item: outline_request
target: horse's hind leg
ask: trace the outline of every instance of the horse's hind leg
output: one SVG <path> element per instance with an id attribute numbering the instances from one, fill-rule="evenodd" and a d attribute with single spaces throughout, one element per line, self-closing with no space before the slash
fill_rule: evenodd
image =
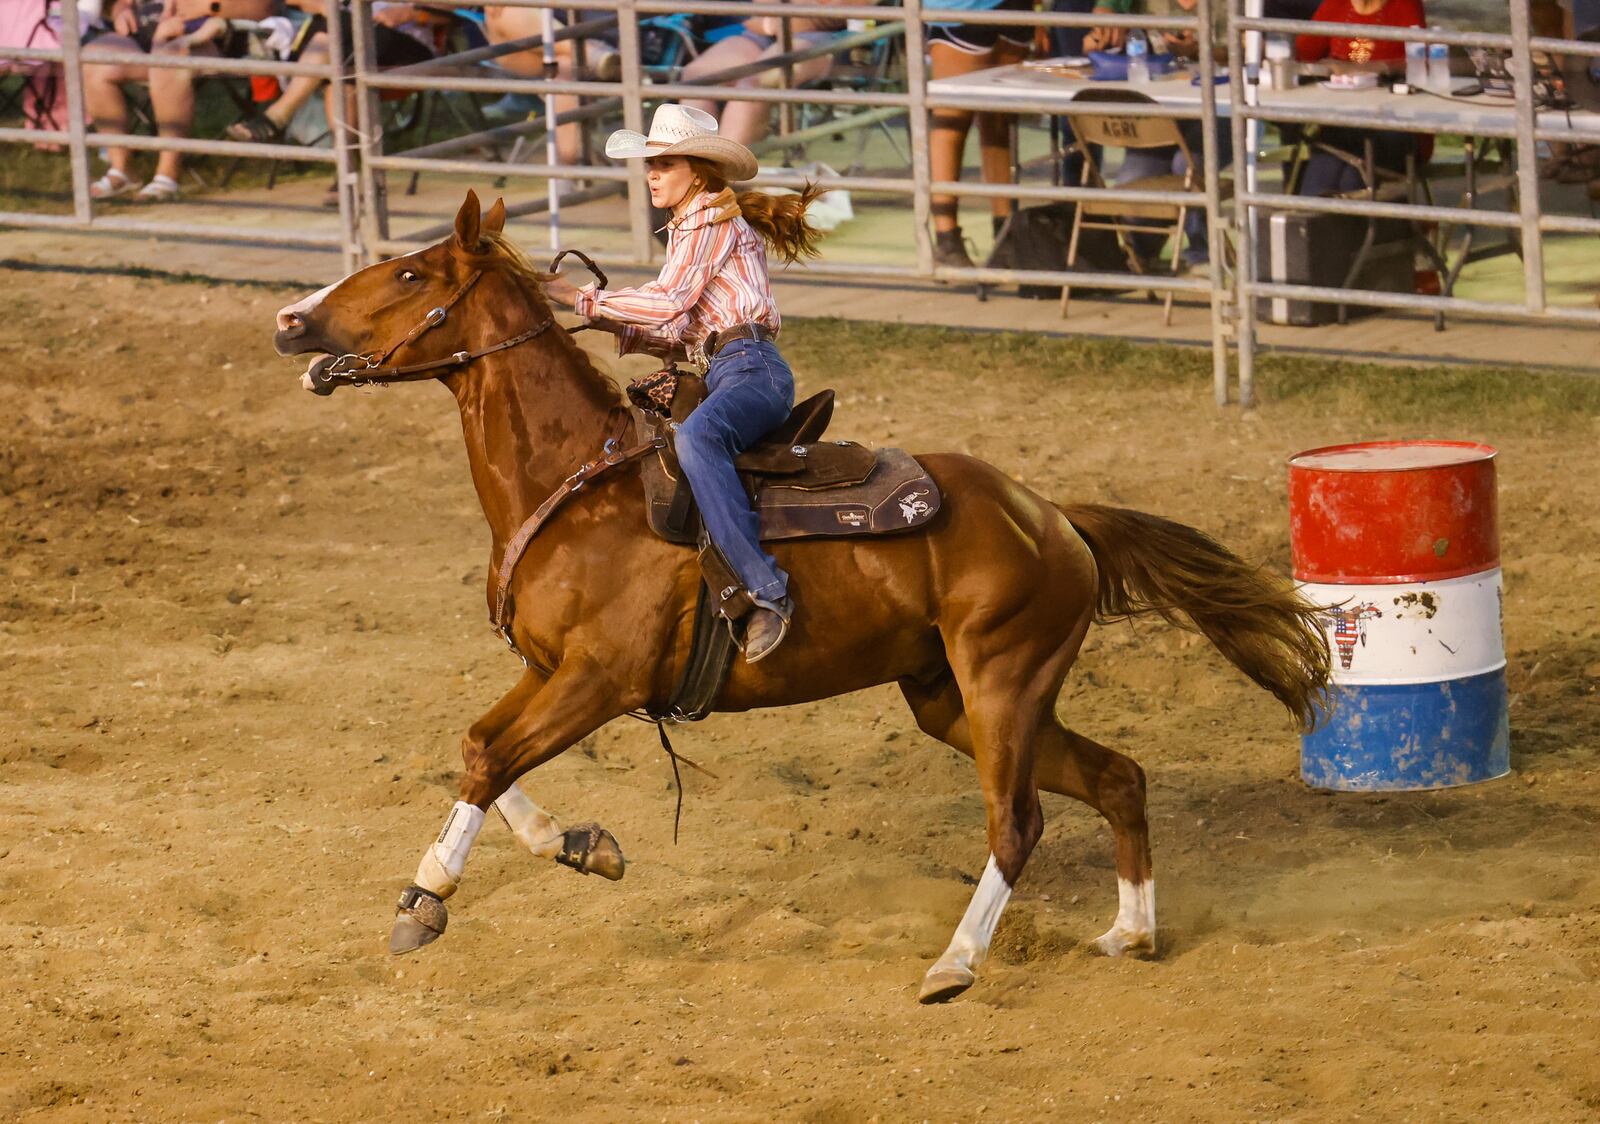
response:
<path id="1" fill-rule="evenodd" d="M 624 866 L 621 852 L 611 834 L 593 823 L 566 829 L 515 786 L 513 778 L 592 731 L 611 716 L 580 687 L 570 685 L 582 672 L 568 671 L 562 683 L 530 671 L 464 736 L 462 750 L 466 769 L 459 798 L 451 808 L 439 837 L 425 850 L 413 882 L 401 895 L 390 943 L 391 953 L 404 954 L 436 940 L 445 931 L 448 915 L 444 902 L 457 889 L 489 804 L 492 800 L 518 839 L 534 853 L 587 873 L 595 872 L 612 879 L 621 878 Z"/>
<path id="2" fill-rule="evenodd" d="M 978 669 L 964 697 L 953 679 L 934 692 L 909 683 L 901 685 L 923 728 L 974 757 L 985 802 L 989 856 L 973 898 L 945 952 L 926 973 L 918 998 L 925 1003 L 945 1001 L 973 984 L 976 970 L 983 962 L 1009 896 L 1044 826 L 1033 776 L 1032 741 L 1041 715 L 1052 701 L 1061 677 L 1050 665 L 1063 669 L 1077 649 L 1074 643 L 1041 666 L 1029 666 L 1025 656 L 996 656 L 968 664 Z"/>
<path id="3" fill-rule="evenodd" d="M 1092 943 L 1097 950 L 1109 956 L 1154 954 L 1156 950 L 1155 889 L 1146 815 L 1146 784 L 1143 769 L 1131 759 L 1065 727 L 1051 714 L 1045 719 L 1036 742 L 1034 767 L 1037 784 L 1042 789 L 1081 800 L 1102 814 L 1113 830 L 1120 906 L 1112 928 Z"/>
<path id="4" fill-rule="evenodd" d="M 1034 779 L 1039 788 L 1083 801 L 1102 814 L 1113 830 L 1119 890 L 1119 910 L 1113 928 L 1093 942 L 1096 949 L 1108 955 L 1154 953 L 1155 945 L 1154 883 L 1145 810 L 1145 777 L 1136 762 L 1062 726 L 1052 713 L 1045 714 L 1033 747 Z M 902 681 L 902 690 L 923 732 L 972 757 L 974 745 L 962 697 L 953 677 L 949 676 L 930 684 Z"/>

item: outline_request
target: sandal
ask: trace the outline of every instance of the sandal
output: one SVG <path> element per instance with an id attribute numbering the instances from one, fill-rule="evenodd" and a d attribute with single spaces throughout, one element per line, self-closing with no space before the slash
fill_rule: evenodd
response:
<path id="1" fill-rule="evenodd" d="M 127 195 L 138 190 L 140 186 L 124 173 L 114 168 L 110 168 L 98 179 L 90 184 L 89 193 L 92 199 L 105 200 Z"/>
<path id="2" fill-rule="evenodd" d="M 227 127 L 225 134 L 230 139 L 243 142 L 264 143 L 281 143 L 284 138 L 284 128 L 264 115 L 254 115 L 235 122 Z"/>
<path id="3" fill-rule="evenodd" d="M 180 195 L 180 185 L 172 178 L 164 175 L 155 175 L 152 180 L 138 191 L 135 197 L 139 202 L 167 202 L 176 200 Z"/>

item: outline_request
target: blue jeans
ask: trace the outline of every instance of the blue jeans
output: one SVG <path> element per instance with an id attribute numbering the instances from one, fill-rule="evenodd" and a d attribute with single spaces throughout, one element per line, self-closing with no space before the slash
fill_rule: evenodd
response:
<path id="1" fill-rule="evenodd" d="M 1188 165 L 1177 145 L 1167 147 L 1127 150 L 1122 166 L 1114 178 L 1114 186 L 1120 186 L 1140 178 L 1171 174 L 1182 175 L 1187 173 Z M 1208 227 L 1204 204 L 1189 208 L 1184 225 L 1187 244 L 1183 255 L 1192 262 L 1205 262 L 1209 255 Z M 1204 159 L 1201 124 L 1197 121 L 1182 121 L 1179 127 L 1192 153 L 1198 158 Z M 1147 233 L 1131 235 L 1135 246 L 1141 255 L 1149 257 L 1159 253 L 1164 241 L 1163 236 Z M 1231 133 L 1225 129 L 1218 129 L 1218 166 L 1225 168 L 1231 163 L 1232 153 Z"/>
<path id="2" fill-rule="evenodd" d="M 751 594 L 759 601 L 776 603 L 786 595 L 787 576 L 759 544 L 759 522 L 733 465 L 736 457 L 785 421 L 793 407 L 795 392 L 792 372 L 771 341 L 737 340 L 729 344 L 712 359 L 706 378 L 710 394 L 679 428 L 676 438 L 677 460 L 688 479 L 707 533 Z"/>

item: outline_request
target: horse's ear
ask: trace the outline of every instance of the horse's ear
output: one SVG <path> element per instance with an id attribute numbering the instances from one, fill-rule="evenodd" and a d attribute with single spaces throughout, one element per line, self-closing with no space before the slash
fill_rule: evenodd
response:
<path id="1" fill-rule="evenodd" d="M 460 248 L 469 252 L 476 251 L 480 241 L 481 208 L 479 200 L 474 191 L 469 189 L 455 220 L 455 238 Z"/>
<path id="2" fill-rule="evenodd" d="M 495 202 L 483 216 L 481 225 L 484 232 L 489 233 L 498 233 L 503 231 L 506 219 L 506 208 L 503 198 L 497 198 Z"/>

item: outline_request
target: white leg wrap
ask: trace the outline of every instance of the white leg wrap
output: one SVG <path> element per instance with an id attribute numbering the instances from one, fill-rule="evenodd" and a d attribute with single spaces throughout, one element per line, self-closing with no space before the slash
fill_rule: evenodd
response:
<path id="1" fill-rule="evenodd" d="M 483 810 L 458 800 L 452 808 L 438 838 L 425 852 L 417 871 L 414 884 L 443 898 L 447 898 L 457 890 L 469 852 L 481 828 L 484 818 Z"/>
<path id="2" fill-rule="evenodd" d="M 1153 879 L 1137 883 L 1118 878 L 1119 908 L 1112 928 L 1094 942 L 1108 956 L 1118 956 L 1129 952 L 1154 953 L 1156 949 L 1155 889 Z"/>
<path id="3" fill-rule="evenodd" d="M 563 829 L 558 821 L 528 798 L 517 785 L 513 784 L 495 801 L 496 808 L 500 811 L 516 838 L 535 856 L 552 859 L 559 855 L 563 840 Z"/>
<path id="4" fill-rule="evenodd" d="M 963 968 L 975 972 L 986 957 L 996 928 L 1012 891 L 991 855 L 972 899 L 947 949 L 930 971 L 953 968 Z"/>

